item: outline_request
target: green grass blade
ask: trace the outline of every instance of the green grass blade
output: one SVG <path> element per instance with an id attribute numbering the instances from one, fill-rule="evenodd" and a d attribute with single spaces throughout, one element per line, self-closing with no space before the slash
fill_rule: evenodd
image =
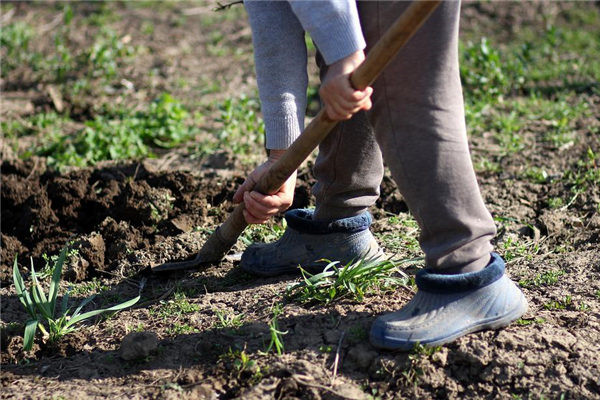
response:
<path id="1" fill-rule="evenodd" d="M 33 263 L 33 259 L 31 259 L 31 268 L 32 286 L 31 290 L 34 302 L 39 311 L 42 313 L 45 318 L 49 319 L 53 318 L 51 312 L 48 306 L 48 302 L 46 297 L 41 287 L 37 278 Z"/>
<path id="2" fill-rule="evenodd" d="M 69 320 L 69 322 L 64 326 L 67 328 L 79 322 L 84 320 L 106 312 L 114 311 L 118 311 L 131 306 L 138 302 L 142 295 L 138 295 L 138 296 L 130 300 L 112 307 L 104 309 L 94 310 L 77 316 Z"/>
<path id="3" fill-rule="evenodd" d="M 96 297 L 96 295 L 92 295 L 82 301 L 80 305 L 76 308 L 71 318 L 73 318 L 77 317 L 82 309 Z"/>
<path id="4" fill-rule="evenodd" d="M 26 323 L 23 341 L 24 339 L 23 348 L 26 351 L 32 350 L 31 349 L 33 345 L 35 334 L 37 332 L 37 328 L 39 321 L 34 319 L 35 320 L 28 320 Z"/>
<path id="5" fill-rule="evenodd" d="M 50 313 L 54 316 L 56 304 L 56 300 L 58 293 L 61 277 L 63 265 L 66 257 L 67 251 L 66 245 L 62 250 L 57 261 L 55 263 L 51 281 L 49 291 L 48 305 Z"/>
<path id="6" fill-rule="evenodd" d="M 15 289 L 18 297 L 21 302 L 25 308 L 32 318 L 36 318 L 35 308 L 28 291 L 25 286 L 22 276 L 19 271 L 17 262 L 17 258 L 15 258 L 13 269 L 13 280 L 15 285 Z"/>
<path id="7" fill-rule="evenodd" d="M 67 291 L 63 297 L 61 306 L 61 310 L 60 314 L 62 315 L 66 315 L 67 313 L 67 309 L 69 297 L 69 290 L 67 290 Z"/>

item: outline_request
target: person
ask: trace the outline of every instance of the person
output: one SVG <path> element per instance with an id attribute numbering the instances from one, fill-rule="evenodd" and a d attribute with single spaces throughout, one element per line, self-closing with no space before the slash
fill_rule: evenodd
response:
<path id="1" fill-rule="evenodd" d="M 253 244 L 245 250 L 240 263 L 242 269 L 260 276 L 274 276 L 298 271 L 298 264 L 313 271 L 323 267 L 322 258 L 346 263 L 363 257 L 380 258 L 383 254 L 369 229 L 373 219 L 367 210 L 377 199 L 385 161 L 420 229 L 420 245 L 425 254 L 426 267 L 416 275 L 417 293 L 405 307 L 378 317 L 371 326 L 370 339 L 374 346 L 385 349 L 408 350 L 416 344 L 439 345 L 474 331 L 505 326 L 520 317 L 528 308 L 523 292 L 506 276 L 503 259 L 494 252 L 490 241 L 496 233 L 493 219 L 483 203 L 469 155 L 458 61 L 458 28 L 460 4 L 454 1 L 442 2 L 371 87 L 361 91 L 352 88 L 348 77 L 364 59 L 370 48 L 408 6 L 407 2 L 358 2 L 344 0 L 271 2 L 246 0 L 245 4 L 252 32 L 258 88 L 266 131 L 267 160 L 251 172 L 234 196 L 234 201 L 245 203 L 244 218 L 251 224 L 263 223 L 292 204 L 296 175 L 291 176 L 277 193 L 267 195 L 251 190 L 255 183 L 302 131 L 307 99 L 307 57 L 305 31 L 309 33 L 318 50 L 317 59 L 321 77 L 320 98 L 329 118 L 341 121 L 320 145 L 314 169 L 317 182 L 312 190 L 316 200 L 315 208 L 291 210 L 286 213 L 287 230 L 278 241 L 270 244 Z"/>

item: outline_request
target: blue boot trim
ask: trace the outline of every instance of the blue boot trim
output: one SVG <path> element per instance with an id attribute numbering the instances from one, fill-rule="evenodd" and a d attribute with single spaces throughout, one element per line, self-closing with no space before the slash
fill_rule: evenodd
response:
<path id="1" fill-rule="evenodd" d="M 417 287 L 421 290 L 427 292 L 444 294 L 471 291 L 490 285 L 502 277 L 505 271 L 505 264 L 502 258 L 496 253 L 492 253 L 490 262 L 484 269 L 480 271 L 461 274 L 440 274 L 430 269 L 425 269 L 418 272 L 415 279 Z"/>
<path id="2" fill-rule="evenodd" d="M 372 218 L 369 212 L 365 212 L 357 216 L 329 221 L 313 221 L 314 210 L 310 209 L 295 209 L 284 213 L 288 226 L 302 233 L 311 234 L 345 233 L 350 234 L 357 233 L 368 229 L 372 222 Z"/>

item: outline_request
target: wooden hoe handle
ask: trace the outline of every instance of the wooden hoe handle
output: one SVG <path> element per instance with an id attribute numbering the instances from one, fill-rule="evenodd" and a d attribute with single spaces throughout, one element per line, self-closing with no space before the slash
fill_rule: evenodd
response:
<path id="1" fill-rule="evenodd" d="M 369 52 L 364 61 L 353 73 L 350 78 L 352 86 L 358 90 L 363 90 L 374 82 L 378 76 L 405 44 L 417 31 L 442 1 L 421 1 L 417 0 L 412 2 L 405 11 L 394 23 Z M 265 194 L 275 194 L 279 189 L 329 133 L 338 122 L 328 118 L 323 108 L 288 149 L 270 168 L 258 181 L 254 189 Z M 167 263 L 151 268 L 153 272 L 159 272 L 188 269 L 197 267 L 203 264 L 220 261 L 235 243 L 247 225 L 243 215 L 244 204 L 242 201 L 234 210 L 225 222 L 211 235 L 193 260 Z"/>

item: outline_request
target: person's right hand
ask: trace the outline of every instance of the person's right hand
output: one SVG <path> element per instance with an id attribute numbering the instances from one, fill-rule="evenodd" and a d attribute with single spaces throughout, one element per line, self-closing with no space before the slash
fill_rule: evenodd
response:
<path id="1" fill-rule="evenodd" d="M 271 150 L 268 160 L 263 163 L 250 173 L 244 182 L 238 189 L 234 195 L 233 199 L 234 203 L 239 203 L 244 202 L 245 208 L 243 212 L 246 222 L 250 224 L 259 224 L 266 223 L 270 217 L 289 208 L 292 204 L 293 200 L 296 181 L 296 172 L 286 181 L 276 193 L 270 195 L 266 195 L 253 190 L 254 187 L 260 178 L 267 172 L 270 167 L 286 150 Z"/>
<path id="2" fill-rule="evenodd" d="M 368 110 L 372 107 L 371 96 L 373 90 L 370 86 L 361 91 L 353 88 L 350 81 L 350 76 L 364 60 L 365 56 L 363 51 L 358 51 L 334 63 L 329 66 L 319 90 L 319 94 L 324 106 L 328 117 L 334 121 L 338 121 L 350 119 L 352 115 L 361 110 Z"/>

